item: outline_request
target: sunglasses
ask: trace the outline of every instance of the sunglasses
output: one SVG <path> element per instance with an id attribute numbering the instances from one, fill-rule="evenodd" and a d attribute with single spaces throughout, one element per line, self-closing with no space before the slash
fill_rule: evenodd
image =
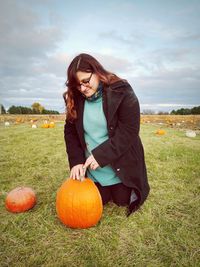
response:
<path id="1" fill-rule="evenodd" d="M 90 77 L 81 81 L 78 85 L 78 89 L 80 89 L 82 85 L 87 86 L 90 82 L 91 78 L 93 74 L 92 72 L 90 76 Z"/>

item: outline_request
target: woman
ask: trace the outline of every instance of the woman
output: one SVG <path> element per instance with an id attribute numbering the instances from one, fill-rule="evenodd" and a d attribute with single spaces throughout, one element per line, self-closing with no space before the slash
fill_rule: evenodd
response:
<path id="1" fill-rule="evenodd" d="M 98 188 L 104 205 L 110 201 L 120 206 L 129 206 L 129 214 L 139 208 L 143 203 L 147 197 L 149 192 L 143 147 L 139 136 L 140 118 L 140 113 L 138 100 L 133 90 L 127 81 L 106 70 L 95 58 L 87 54 L 80 54 L 74 58 L 68 68 L 67 74 L 68 78 L 66 83 L 67 91 L 63 94 L 66 105 L 67 113 L 64 131 L 66 146 L 70 168 L 70 177 L 81 181 L 85 174 L 94 181 Z"/>

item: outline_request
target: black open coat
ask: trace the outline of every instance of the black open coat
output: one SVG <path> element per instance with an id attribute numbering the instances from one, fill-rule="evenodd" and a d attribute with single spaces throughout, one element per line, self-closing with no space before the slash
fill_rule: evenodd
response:
<path id="1" fill-rule="evenodd" d="M 129 209 L 129 214 L 133 211 L 137 210 L 143 203 L 147 197 L 149 192 L 149 187 L 144 157 L 144 150 L 139 136 L 140 120 L 140 110 L 138 100 L 132 88 L 128 82 L 124 81 L 120 81 L 108 86 L 104 85 L 103 92 L 103 109 L 107 121 L 108 139 L 93 150 L 92 153 L 94 157 L 101 167 L 103 167 L 110 164 L 117 175 L 126 186 L 133 188 L 139 199 L 135 202 L 130 202 Z M 82 164 L 86 161 L 85 152 L 86 145 L 84 139 L 83 118 L 84 102 L 85 100 L 81 93 L 76 99 L 75 103 L 78 117 L 73 123 L 66 121 L 64 129 L 64 135 L 70 168 L 78 164 Z"/>

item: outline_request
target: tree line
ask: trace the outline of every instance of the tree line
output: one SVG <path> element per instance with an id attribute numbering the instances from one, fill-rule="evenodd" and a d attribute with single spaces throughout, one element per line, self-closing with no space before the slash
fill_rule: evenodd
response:
<path id="1" fill-rule="evenodd" d="M 43 107 L 40 103 L 34 102 L 31 107 L 32 108 L 20 106 L 11 106 L 6 112 L 6 110 L 3 105 L 0 105 L 0 114 L 7 114 L 5 113 L 14 114 L 59 114 L 59 112 L 54 110 L 48 110 Z M 167 114 L 174 115 L 195 115 L 200 114 L 200 106 L 198 106 L 190 109 L 186 108 L 182 108 L 177 110 L 173 110 L 170 112 L 166 112 L 160 111 L 156 114 L 161 115 L 169 115 Z M 155 114 L 155 112 L 154 110 L 146 109 L 147 110 L 143 110 L 142 114 L 146 115 Z"/>
<path id="2" fill-rule="evenodd" d="M 190 109 L 186 108 L 182 108 L 175 111 L 176 110 L 172 110 L 170 114 L 173 115 L 195 115 L 200 114 L 200 106 L 196 106 L 198 107 L 194 107 Z"/>
<path id="3" fill-rule="evenodd" d="M 39 103 L 36 102 L 31 105 L 31 108 L 22 106 L 18 106 L 12 105 L 13 106 L 9 107 L 7 111 L 6 110 L 2 104 L 1 106 L 1 114 L 7 114 L 5 113 L 12 114 L 59 114 L 59 112 L 54 110 L 48 110 L 43 107 L 40 103 Z"/>
<path id="4" fill-rule="evenodd" d="M 159 111 L 156 113 L 154 110 L 148 109 L 143 110 L 142 113 L 144 115 L 156 115 L 154 114 L 161 115 L 196 115 L 200 114 L 200 106 L 196 106 L 198 107 L 194 107 L 190 109 L 186 108 L 182 108 L 177 110 L 172 110 L 171 112 Z"/>

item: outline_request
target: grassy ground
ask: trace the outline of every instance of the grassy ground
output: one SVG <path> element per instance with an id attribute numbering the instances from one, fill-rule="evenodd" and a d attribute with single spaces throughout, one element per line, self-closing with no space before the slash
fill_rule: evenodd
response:
<path id="1" fill-rule="evenodd" d="M 3 123 L 0 127 L 0 165 L 1 169 L 0 180 L 1 185 L 0 198 L 0 266 L 27 266 L 89 266 L 103 266 L 107 267 L 120 266 L 187 266 L 200 266 L 199 244 L 200 236 L 199 180 L 200 176 L 200 135 L 192 139 L 186 137 L 184 131 L 165 128 L 167 135 L 157 137 L 154 133 L 158 125 L 147 124 L 141 125 L 141 137 L 145 148 L 146 160 L 151 191 L 150 195 L 141 210 L 126 218 L 126 208 L 120 208 L 111 203 L 104 207 L 102 219 L 96 227 L 81 230 L 77 229 L 73 230 L 62 225 L 56 215 L 55 205 L 56 191 L 69 174 L 69 170 L 66 159 L 63 135 L 63 123 L 57 123 L 56 128 L 50 129 L 33 129 L 27 124 L 15 125 L 5 128 Z M 10 213 L 4 208 L 5 194 L 15 187 L 22 185 L 31 186 L 37 193 L 38 202 L 36 206 L 28 212 L 17 214 Z"/>

